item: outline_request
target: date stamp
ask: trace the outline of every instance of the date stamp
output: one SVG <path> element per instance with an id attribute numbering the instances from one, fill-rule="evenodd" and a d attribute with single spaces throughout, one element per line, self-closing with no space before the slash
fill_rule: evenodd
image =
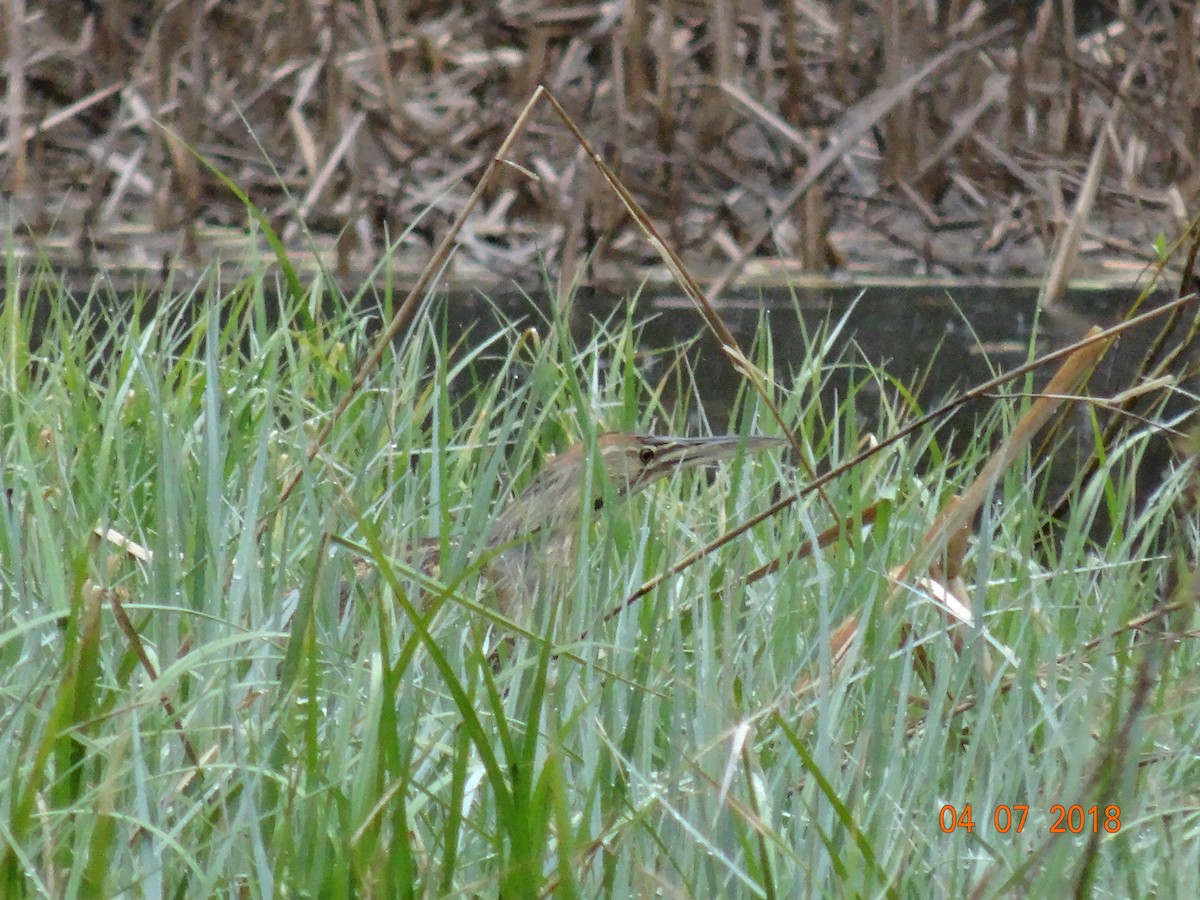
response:
<path id="1" fill-rule="evenodd" d="M 1121 828 L 1121 809 L 1116 805 L 1083 807 L 1077 804 L 1069 806 L 1057 804 L 1051 806 L 1047 820 L 1049 824 L 1048 833 L 1053 834 L 1117 833 Z M 997 834 L 1023 833 L 1027 823 L 1030 807 L 1024 804 L 1002 804 L 992 808 L 991 827 Z M 971 803 L 958 807 L 948 803 L 939 810 L 939 826 L 942 832 L 948 834 L 962 829 L 972 834 L 977 826 Z"/>

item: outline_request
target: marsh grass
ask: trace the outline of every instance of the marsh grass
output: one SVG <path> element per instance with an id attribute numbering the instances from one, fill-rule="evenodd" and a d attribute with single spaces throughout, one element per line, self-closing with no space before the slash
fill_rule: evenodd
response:
<path id="1" fill-rule="evenodd" d="M 1186 503 L 1187 466 L 1136 505 L 1131 481 L 1147 436 L 1138 432 L 1106 456 L 1049 556 L 1039 548 L 1038 468 L 1026 458 L 1002 477 L 973 537 L 966 580 L 978 626 L 960 629 L 957 648 L 940 610 L 911 584 L 892 603 L 889 571 L 908 559 L 943 502 L 973 478 L 1026 399 L 1003 400 L 952 458 L 935 431 L 920 430 L 840 478 L 829 493 L 843 516 L 882 502 L 875 523 L 750 585 L 745 573 L 798 550 L 831 523 L 820 503 L 796 504 L 606 619 L 643 582 L 804 481 L 789 453 L 736 458 L 712 475 L 680 475 L 583 526 L 572 583 L 546 586 L 514 623 L 492 611 L 476 552 L 497 509 L 534 474 L 544 455 L 608 429 L 682 431 L 705 419 L 695 372 L 681 355 L 642 348 L 636 311 L 601 324 L 583 346 L 553 317 L 451 342 L 435 304 L 416 320 L 310 462 L 304 452 L 367 347 L 374 321 L 337 296 L 283 295 L 262 271 L 226 288 L 207 281 L 158 303 L 96 294 L 74 313 L 47 271 L 10 282 L 3 312 L 0 556 L 0 894 L 52 896 L 963 896 L 1072 890 L 1110 896 L 1195 896 L 1200 889 L 1198 657 L 1193 606 L 1196 513 Z M 865 436 L 864 408 L 889 432 L 917 413 L 905 387 L 857 363 L 847 396 L 821 404 L 827 372 L 854 360 L 829 356 L 825 333 L 810 334 L 807 359 L 780 360 L 762 329 L 749 355 L 781 385 L 773 398 L 804 439 L 818 472 L 854 455 Z M 431 535 L 443 542 L 443 569 L 435 582 L 415 570 L 405 545 Z M 759 396 L 747 391 L 734 405 L 731 430 L 772 432 Z M 1099 807 L 1082 834 L 1052 834 L 1053 805 Z M 830 632 L 857 615 L 862 636 L 842 662 L 831 657 Z M 993 810 L 1026 804 L 1024 830 L 996 831 Z M 153 554 L 143 562 L 94 532 L 113 528 Z M 1103 512 L 1117 523 L 1107 545 L 1090 542 L 1090 519 Z M 975 829 L 939 827 L 945 806 L 971 811 Z M 280 484 L 302 466 L 299 488 L 280 506 Z M 36 329 L 30 310 L 42 299 L 56 312 Z M 1105 833 L 1106 807 L 1120 807 L 1119 830 Z M 1125 626 L 1173 601 L 1177 610 Z"/>

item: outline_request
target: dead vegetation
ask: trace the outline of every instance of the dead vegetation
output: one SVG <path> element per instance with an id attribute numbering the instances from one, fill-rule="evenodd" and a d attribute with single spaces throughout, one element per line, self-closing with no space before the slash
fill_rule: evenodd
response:
<path id="1" fill-rule="evenodd" d="M 724 285 L 746 274 L 778 275 L 779 260 L 795 261 L 795 271 L 980 276 L 1043 273 L 1064 233 L 1075 244 L 1066 274 L 1133 278 L 1154 255 L 1152 240 L 1184 230 L 1200 193 L 1200 67 L 1195 3 L 1123 1 L 1096 22 L 1081 20 L 1086 3 L 993 4 L 910 0 L 755 2 L 583 3 L 558 7 L 527 2 L 437 4 L 394 0 L 158 3 L 29 2 L 8 4 L 4 37 L 6 116 L 0 175 L 11 192 L 21 251 L 85 266 L 196 266 L 245 253 L 246 212 L 241 202 L 187 150 L 193 148 L 246 192 L 301 262 L 314 250 L 343 274 L 367 272 L 396 240 L 398 267 L 415 272 L 427 261 L 536 86 L 547 85 L 689 266 Z M 571 134 L 543 106 L 463 229 L 454 272 L 532 282 L 541 269 L 616 281 L 656 260 Z"/>

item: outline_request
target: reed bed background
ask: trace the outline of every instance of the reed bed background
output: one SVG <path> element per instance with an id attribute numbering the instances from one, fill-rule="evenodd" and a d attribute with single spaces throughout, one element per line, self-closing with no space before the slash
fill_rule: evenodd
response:
<path id="1" fill-rule="evenodd" d="M 230 176 L 277 225 L 298 265 L 315 249 L 341 272 L 366 272 L 399 234 L 401 265 L 418 271 L 537 84 L 553 92 L 690 265 L 726 281 L 786 262 L 801 270 L 966 275 L 1043 274 L 1053 247 L 1081 204 L 1080 251 L 1068 273 L 1130 280 L 1155 254 L 1155 238 L 1180 232 L 1195 211 L 1200 140 L 1200 66 L 1195 3 L 995 3 L 926 0 L 580 3 L 559 8 L 527 3 L 271 0 L 212 3 L 56 2 L 21 0 L 4 6 L 6 138 L 0 146 L 0 175 L 13 200 L 11 215 L 22 255 L 45 253 L 64 265 L 195 268 L 245 250 L 243 205 L 185 149 L 192 147 Z M 533 280 L 544 262 L 552 271 L 622 282 L 642 264 L 655 261 L 572 138 L 543 108 L 470 224 L 452 272 L 466 279 Z"/>

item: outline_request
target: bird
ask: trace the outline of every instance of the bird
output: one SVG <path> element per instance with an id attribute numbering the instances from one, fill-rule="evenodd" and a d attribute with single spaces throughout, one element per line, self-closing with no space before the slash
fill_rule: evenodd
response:
<path id="1" fill-rule="evenodd" d="M 762 436 L 742 437 L 736 435 L 701 437 L 660 436 L 607 431 L 596 438 L 596 451 L 602 478 L 608 482 L 608 491 L 600 478 L 593 479 L 591 495 L 585 498 L 583 489 L 589 458 L 585 443 L 576 443 L 547 463 L 535 478 L 500 511 L 486 539 L 483 575 L 492 587 L 499 612 L 511 614 L 517 606 L 517 598 L 530 598 L 543 582 L 560 580 L 574 560 L 574 544 L 583 516 L 600 512 L 607 496 L 617 499 L 631 496 L 679 470 L 716 463 L 732 456 L 741 448 L 753 453 L 785 443 L 782 439 Z"/>
<path id="2" fill-rule="evenodd" d="M 574 548 L 585 506 L 583 488 L 589 456 L 582 441 L 553 457 L 524 489 L 501 509 L 484 541 L 479 568 L 484 580 L 490 585 L 496 608 L 503 615 L 519 618 L 524 611 L 522 600 L 528 601 L 551 582 L 560 589 L 575 557 Z M 601 477 L 593 479 L 591 495 L 585 504 L 589 516 L 601 511 L 607 496 L 617 500 L 631 496 L 679 470 L 720 462 L 738 451 L 757 452 L 787 443 L 784 439 L 760 436 L 678 437 L 606 431 L 597 437 L 596 445 Z M 404 554 L 427 578 L 442 579 L 441 539 L 432 536 L 407 543 Z M 375 563 L 364 557 L 354 557 L 355 582 L 362 584 L 372 577 Z M 339 616 L 345 615 L 351 594 L 351 581 L 339 585 Z"/>

